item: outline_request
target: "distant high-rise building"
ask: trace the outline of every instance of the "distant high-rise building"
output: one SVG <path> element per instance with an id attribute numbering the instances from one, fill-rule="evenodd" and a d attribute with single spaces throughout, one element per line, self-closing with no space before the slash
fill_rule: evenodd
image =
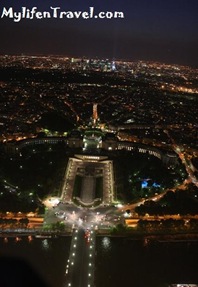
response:
<path id="1" fill-rule="evenodd" d="M 115 71 L 116 69 L 115 61 L 112 61 L 112 63 L 111 67 L 112 71 Z"/>

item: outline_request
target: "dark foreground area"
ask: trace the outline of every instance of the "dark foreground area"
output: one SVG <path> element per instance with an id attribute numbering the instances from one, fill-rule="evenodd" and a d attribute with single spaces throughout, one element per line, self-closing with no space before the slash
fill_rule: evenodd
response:
<path id="1" fill-rule="evenodd" d="M 143 240 L 137 240 L 115 237 L 98 237 L 96 241 L 95 280 L 95 287 L 118 287 L 122 286 L 141 287 L 167 287 L 171 284 L 176 283 L 198 283 L 198 240 L 185 241 L 175 240 L 170 241 L 164 240 L 151 240 L 147 242 Z M 19 286 L 36 286 L 59 287 L 63 287 L 65 268 L 69 253 L 71 237 L 47 238 L 38 239 L 27 237 L 20 238 L 13 237 L 11 238 L 0 238 L 0 274 L 1 278 L 0 287 Z"/>

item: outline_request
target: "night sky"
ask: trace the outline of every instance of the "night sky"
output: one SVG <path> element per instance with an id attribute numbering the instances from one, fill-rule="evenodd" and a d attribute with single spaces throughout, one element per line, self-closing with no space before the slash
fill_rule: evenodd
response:
<path id="1" fill-rule="evenodd" d="M 122 11 L 125 15 L 125 19 L 93 19 L 83 20 L 77 19 L 73 20 L 69 19 L 53 19 L 31 20 L 24 19 L 18 23 L 13 22 L 13 20 L 6 18 L 0 19 L 0 54 L 51 54 L 71 56 L 80 56 L 106 58 L 113 59 L 158 61 L 166 63 L 171 63 L 187 65 L 198 67 L 198 0 L 87 0 L 31 0 L 27 1 L 23 0 L 0 0 L 0 17 L 4 6 L 5 8 L 13 7 L 15 11 L 21 11 L 22 6 L 29 8 L 37 6 L 39 11 L 49 11 L 50 6 L 57 7 L 61 7 L 61 10 L 71 11 L 78 10 L 88 11 L 90 6 L 94 6 L 96 11 Z"/>

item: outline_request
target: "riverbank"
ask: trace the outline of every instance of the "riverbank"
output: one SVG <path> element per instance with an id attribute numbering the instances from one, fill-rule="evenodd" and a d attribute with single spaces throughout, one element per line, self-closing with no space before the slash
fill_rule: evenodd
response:
<path id="1" fill-rule="evenodd" d="M 107 230 L 97 230 L 96 232 L 96 236 L 101 237 L 105 237 L 103 236 L 114 238 L 112 237 L 122 238 L 126 238 L 130 240 L 146 240 L 169 241 L 198 241 L 198 231 L 185 233 L 183 232 L 166 232 L 168 233 L 154 232 L 151 233 L 147 232 L 141 232 L 137 231 L 127 232 L 121 232 L 113 233 Z M 21 237 L 30 235 L 39 238 L 48 238 L 65 237 L 72 236 L 72 231 L 60 231 L 54 230 L 32 229 L 8 229 L 6 230 L 0 230 L 0 237 L 14 237 L 19 236 Z"/>
<path id="2" fill-rule="evenodd" d="M 146 240 L 144 239 L 151 240 L 168 240 L 166 241 L 172 240 L 191 241 L 193 240 L 198 241 L 198 231 L 190 232 L 184 233 L 186 232 L 165 232 L 150 232 L 152 233 L 146 232 L 142 232 L 136 231 L 128 232 L 112 233 L 98 230 L 97 232 L 97 236 L 101 236 L 101 237 L 105 236 L 112 237 L 124 237 L 131 240 Z"/>

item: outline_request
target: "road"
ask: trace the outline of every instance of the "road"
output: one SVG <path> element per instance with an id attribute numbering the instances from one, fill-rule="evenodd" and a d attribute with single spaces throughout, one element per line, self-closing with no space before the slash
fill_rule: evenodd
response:
<path id="1" fill-rule="evenodd" d="M 197 187 L 198 187 L 198 181 L 195 175 L 194 176 L 195 169 L 191 162 L 185 155 L 185 152 L 184 154 L 179 146 L 175 146 L 175 152 L 177 153 L 185 167 L 189 177 L 194 185 Z"/>
<path id="2" fill-rule="evenodd" d="M 195 171 L 195 169 L 187 155 L 184 151 L 183 147 L 180 147 L 170 135 L 170 134 L 166 129 L 166 133 L 172 142 L 172 145 L 173 149 L 178 155 L 185 167 L 187 173 L 189 177 L 189 178 L 193 184 L 197 187 L 198 187 L 198 181 L 194 173 Z"/>
<path id="3" fill-rule="evenodd" d="M 64 286 L 66 287 L 70 286 L 73 287 L 90 287 L 94 286 L 94 268 L 95 246 L 95 232 L 92 230 L 87 231 L 81 228 L 82 229 L 77 229 L 73 231 L 72 239 L 71 243 L 70 252 L 65 271 L 65 282 Z"/>

